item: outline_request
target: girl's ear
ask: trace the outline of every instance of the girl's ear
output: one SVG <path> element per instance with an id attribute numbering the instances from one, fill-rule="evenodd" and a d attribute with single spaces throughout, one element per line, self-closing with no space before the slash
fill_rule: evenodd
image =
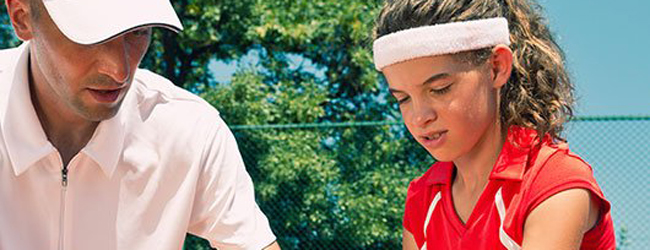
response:
<path id="1" fill-rule="evenodd" d="M 31 40 L 33 37 L 33 27 L 32 20 L 30 12 L 31 10 L 28 1 L 24 0 L 5 0 L 5 2 L 10 19 L 16 35 L 19 38 L 24 41 Z"/>
<path id="2" fill-rule="evenodd" d="M 513 59 L 512 50 L 511 52 L 510 48 L 504 45 L 497 45 L 492 51 L 492 55 L 489 62 L 491 68 L 493 83 L 493 88 L 499 88 L 506 84 L 511 75 Z"/>

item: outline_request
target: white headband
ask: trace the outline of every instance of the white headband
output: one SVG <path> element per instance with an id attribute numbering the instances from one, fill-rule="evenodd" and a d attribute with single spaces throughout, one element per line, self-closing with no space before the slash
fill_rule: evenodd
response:
<path id="1" fill-rule="evenodd" d="M 374 61 L 376 69 L 380 70 L 387 66 L 400 62 L 421 57 L 448 54 L 490 47 L 501 44 L 510 45 L 508 22 L 504 17 L 493 18 L 442 24 L 412 28 L 385 35 L 374 41 L 373 47 Z"/>

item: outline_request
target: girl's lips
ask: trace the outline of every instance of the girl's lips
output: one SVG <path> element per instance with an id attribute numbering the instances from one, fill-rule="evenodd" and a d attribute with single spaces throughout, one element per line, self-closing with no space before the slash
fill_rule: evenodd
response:
<path id="1" fill-rule="evenodd" d="M 116 101 L 122 89 L 107 90 L 103 90 L 89 89 L 89 90 L 92 95 L 98 102 L 105 103 L 112 103 Z"/>
<path id="2" fill-rule="evenodd" d="M 420 140 L 423 146 L 430 149 L 439 147 L 443 144 L 446 139 L 446 135 L 447 131 L 446 130 L 444 131 L 429 135 L 425 136 L 420 136 Z"/>

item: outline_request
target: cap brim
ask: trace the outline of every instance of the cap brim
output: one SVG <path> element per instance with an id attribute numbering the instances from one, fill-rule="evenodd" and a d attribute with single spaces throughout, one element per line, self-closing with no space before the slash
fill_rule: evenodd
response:
<path id="1" fill-rule="evenodd" d="M 95 44 L 102 43 L 131 30 L 141 27 L 150 26 L 158 26 L 168 28 L 176 32 L 178 32 L 183 29 L 182 25 L 171 4 L 168 0 L 79 0 L 75 1 L 69 0 L 44 0 L 44 5 L 52 19 L 59 29 L 67 38 L 76 43 L 83 44 Z"/>

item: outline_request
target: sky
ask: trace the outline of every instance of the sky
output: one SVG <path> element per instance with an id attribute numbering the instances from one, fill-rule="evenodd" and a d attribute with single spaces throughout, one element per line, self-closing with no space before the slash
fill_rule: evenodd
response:
<path id="1" fill-rule="evenodd" d="M 568 66 L 576 86 L 577 106 L 577 115 L 650 115 L 650 20 L 648 16 L 650 1 L 642 0 L 620 0 L 616 1 L 600 0 L 538 0 L 545 9 L 551 28 L 560 46 L 565 50 Z"/>

